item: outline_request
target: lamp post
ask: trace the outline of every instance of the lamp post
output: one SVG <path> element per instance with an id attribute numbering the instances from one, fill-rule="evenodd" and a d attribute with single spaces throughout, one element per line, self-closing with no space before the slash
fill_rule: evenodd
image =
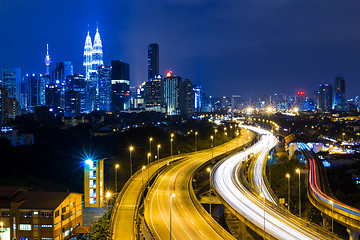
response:
<path id="1" fill-rule="evenodd" d="M 286 177 L 288 180 L 288 211 L 290 211 L 290 173 L 289 175 L 287 172 Z"/>
<path id="2" fill-rule="evenodd" d="M 134 147 L 132 146 L 129 147 L 130 161 L 130 165 L 131 177 L 133 173 L 132 168 L 132 152 L 134 149 Z"/>
<path id="3" fill-rule="evenodd" d="M 172 198 L 176 197 L 175 196 L 175 193 L 172 193 L 170 196 L 170 225 L 169 223 L 170 228 L 169 226 L 170 232 L 170 240 L 171 240 L 172 234 L 172 230 L 171 232 L 172 228 L 171 221 L 172 205 Z"/>
<path id="4" fill-rule="evenodd" d="M 142 187 L 144 182 L 143 176 L 143 172 L 146 168 L 146 166 L 142 166 Z"/>
<path id="5" fill-rule="evenodd" d="M 198 132 L 195 132 L 195 153 L 197 150 L 197 138 Z"/>
<path id="6" fill-rule="evenodd" d="M 159 169 L 159 163 L 160 155 L 160 151 L 161 145 L 159 144 L 157 145 L 157 149 L 158 163 L 158 171 Z"/>
<path id="7" fill-rule="evenodd" d="M 225 143 L 226 151 L 224 152 L 227 152 L 227 132 L 225 132 Z"/>
<path id="8" fill-rule="evenodd" d="M 299 196 L 299 216 L 301 219 L 301 198 L 300 183 L 300 179 L 301 173 L 300 169 L 296 169 L 296 174 L 297 172 L 299 177 L 298 180 L 298 188 L 299 194 L 298 192 Z"/>
<path id="9" fill-rule="evenodd" d="M 211 144 L 212 154 L 212 160 L 213 158 L 213 152 L 214 144 L 213 146 L 214 137 L 212 136 L 210 136 L 211 140 Z"/>
<path id="10" fill-rule="evenodd" d="M 266 204 L 265 200 L 266 200 L 265 196 L 262 191 L 260 194 L 260 196 L 263 200 L 264 218 L 263 216 L 264 220 L 263 225 L 263 239 L 265 240 L 265 235 L 266 233 L 265 228 L 266 224 L 265 226 L 266 222 L 266 215 L 265 215 L 266 213 L 265 208 Z"/>
<path id="11" fill-rule="evenodd" d="M 207 169 L 207 172 L 209 172 L 209 203 L 210 201 L 209 208 L 209 212 L 212 217 L 211 199 L 211 190 L 212 192 L 211 183 L 211 169 L 209 166 Z"/>
<path id="12" fill-rule="evenodd" d="M 214 136 L 215 142 L 214 143 L 215 145 L 213 146 L 216 146 L 216 134 L 218 131 L 216 128 L 214 131 Z"/>
<path id="13" fill-rule="evenodd" d="M 106 198 L 106 211 L 108 211 L 108 202 L 111 196 L 111 192 L 108 191 L 108 193 L 107 191 L 105 196 Z"/>
<path id="14" fill-rule="evenodd" d="M 115 167 L 115 193 L 117 193 L 117 169 L 119 168 L 119 164 L 116 164 Z"/>
<path id="15" fill-rule="evenodd" d="M 174 135 L 172 132 L 170 141 L 171 147 L 171 163 L 173 159 L 172 154 L 173 156 L 173 146 L 172 148 L 173 144 L 173 139 Z"/>
<path id="16" fill-rule="evenodd" d="M 229 133 L 230 137 L 232 136 L 231 132 L 233 127 L 234 126 L 230 125 L 230 129 Z"/>
<path id="17" fill-rule="evenodd" d="M 332 221 L 332 234 L 333 232 L 333 206 L 334 202 L 331 200 L 328 202 L 331 204 L 332 208 L 332 215 L 331 213 Z"/>
<path id="18" fill-rule="evenodd" d="M 148 166 L 150 169 L 150 163 L 151 153 L 148 153 L 147 156 Z M 149 187 L 149 170 L 148 172 L 148 189 Z"/>
<path id="19" fill-rule="evenodd" d="M 153 139 L 151 136 L 149 139 L 149 153 L 151 153 L 151 146 Z"/>
<path id="20" fill-rule="evenodd" d="M 272 163 L 271 162 L 271 155 L 268 155 L 269 167 L 269 181 L 271 186 L 271 174 L 272 176 L 271 167 Z"/>

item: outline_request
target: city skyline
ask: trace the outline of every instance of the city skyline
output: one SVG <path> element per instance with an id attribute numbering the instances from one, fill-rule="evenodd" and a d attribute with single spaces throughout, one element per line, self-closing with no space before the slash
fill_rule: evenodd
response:
<path id="1" fill-rule="evenodd" d="M 57 62 L 70 61 L 74 63 L 74 72 L 83 74 L 82 63 L 82 50 L 87 31 L 94 32 L 97 21 L 101 30 L 104 52 L 104 64 L 110 64 L 111 60 L 121 59 L 131 65 L 132 85 L 137 86 L 147 79 L 147 48 L 149 43 L 158 43 L 160 47 L 160 74 L 164 74 L 169 69 L 184 78 L 189 78 L 193 83 L 203 85 L 210 96 L 219 96 L 237 94 L 294 93 L 298 90 L 304 90 L 310 97 L 321 83 L 331 83 L 339 72 L 347 81 L 347 99 L 356 96 L 359 91 L 357 81 L 360 77 L 360 73 L 357 67 L 360 55 L 359 46 L 360 33 L 353 31 L 352 24 L 360 17 L 355 13 L 360 4 L 353 0 L 341 3 L 319 1 L 315 3 L 307 3 L 278 1 L 271 3 L 260 1 L 239 3 L 234 1 L 227 1 L 223 4 L 205 0 L 194 3 L 187 1 L 156 1 L 152 3 L 141 1 L 128 3 L 107 1 L 98 7 L 90 1 L 80 1 L 69 5 L 66 0 L 59 6 L 59 10 L 66 10 L 75 17 L 69 20 L 54 12 L 45 23 L 38 18 L 30 18 L 29 12 L 40 16 L 40 12 L 51 12 L 52 5 L 37 1 L 30 3 L 24 2 L 20 9 L 13 1 L 4 1 L 0 10 L 0 27 L 5 33 L 12 31 L 9 37 L 0 40 L 1 51 L 0 66 L 21 67 L 24 72 L 46 72 L 43 60 L 48 42 L 52 66 Z M 216 85 L 220 79 L 223 84 L 221 88 Z M 194 11 L 204 11 L 199 16 Z M 149 22 L 144 23 L 145 16 L 149 18 Z M 13 20 L 19 15 L 20 22 Z M 145 12 L 154 12 L 146 16 Z M 17 10 L 15 13 L 7 10 Z"/>

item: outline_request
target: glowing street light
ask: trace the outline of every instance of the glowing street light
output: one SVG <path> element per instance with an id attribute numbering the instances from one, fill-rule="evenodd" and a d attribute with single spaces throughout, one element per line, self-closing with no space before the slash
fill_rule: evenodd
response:
<path id="1" fill-rule="evenodd" d="M 227 152 L 227 132 L 225 132 L 225 143 L 226 151 L 224 152 Z"/>
<path id="2" fill-rule="evenodd" d="M 195 153 L 197 150 L 197 138 L 198 132 L 195 132 Z"/>
<path id="3" fill-rule="evenodd" d="M 148 153 L 147 156 L 148 166 L 150 169 L 150 163 L 151 153 Z M 148 189 L 149 187 L 149 170 L 148 172 Z"/>
<path id="4" fill-rule="evenodd" d="M 173 159 L 173 141 L 174 135 L 172 132 L 170 141 L 171 147 L 171 163 Z"/>
<path id="5" fill-rule="evenodd" d="M 117 171 L 120 166 L 121 165 L 117 164 L 115 166 L 115 193 L 117 193 Z"/>
<path id="6" fill-rule="evenodd" d="M 216 146 L 216 134 L 218 131 L 216 128 L 214 131 L 214 140 L 215 138 L 214 146 Z"/>
<path id="7" fill-rule="evenodd" d="M 160 155 L 160 151 L 161 145 L 159 144 L 157 145 L 157 149 L 158 163 L 158 171 L 159 169 L 159 163 Z"/>
<path id="8" fill-rule="evenodd" d="M 210 201 L 209 208 L 209 212 L 212 217 L 211 199 L 211 190 L 212 192 L 211 183 L 211 168 L 209 167 L 205 170 L 207 170 L 208 173 L 209 171 L 209 203 Z"/>
<path id="9" fill-rule="evenodd" d="M 151 136 L 149 139 L 149 151 L 151 154 L 151 144 L 153 140 L 153 138 Z"/>
<path id="10" fill-rule="evenodd" d="M 133 173 L 132 166 L 132 152 L 134 149 L 134 147 L 132 146 L 129 147 L 130 161 L 130 165 L 131 177 Z"/>
<path id="11" fill-rule="evenodd" d="M 108 208 L 109 200 L 110 199 L 112 194 L 111 193 L 109 190 L 108 193 L 107 191 L 105 195 L 106 201 L 106 209 L 108 212 Z"/>
<path id="12" fill-rule="evenodd" d="M 300 169 L 296 169 L 296 174 L 297 172 L 299 177 L 298 180 L 298 188 L 299 194 L 298 192 L 299 196 L 299 216 L 301 219 L 301 198 L 300 183 L 300 179 L 301 173 Z"/>
<path id="13" fill-rule="evenodd" d="M 172 193 L 170 196 L 170 225 L 169 223 L 170 228 L 169 226 L 170 232 L 170 240 L 171 240 L 172 234 L 172 228 L 171 221 L 172 207 L 172 198 L 176 197 L 175 196 L 175 193 Z"/>
<path id="14" fill-rule="evenodd" d="M 212 154 L 212 158 L 213 160 L 213 155 L 214 141 L 214 137 L 212 136 L 210 136 L 211 140 L 211 144 Z"/>
<path id="15" fill-rule="evenodd" d="M 286 177 L 288 180 L 288 211 L 290 211 L 290 173 L 289 175 L 287 172 Z"/>

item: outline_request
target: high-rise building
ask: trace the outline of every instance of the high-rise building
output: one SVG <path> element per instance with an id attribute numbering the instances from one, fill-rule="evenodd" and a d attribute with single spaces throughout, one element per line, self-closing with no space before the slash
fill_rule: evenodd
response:
<path id="1" fill-rule="evenodd" d="M 80 92 L 72 90 L 68 91 L 66 91 L 65 96 L 65 108 L 64 115 L 67 117 L 76 117 L 80 116 L 81 106 L 81 96 Z"/>
<path id="2" fill-rule="evenodd" d="M 145 107 L 146 111 L 149 111 L 164 112 L 165 110 L 163 106 L 163 91 L 161 75 L 157 75 L 159 76 L 155 76 L 152 80 L 145 83 Z"/>
<path id="3" fill-rule="evenodd" d="M 47 43 L 47 51 L 46 58 L 45 56 L 44 62 L 46 66 L 46 74 L 48 75 L 50 74 L 49 69 L 49 67 L 51 63 L 51 59 L 49 55 L 49 48 Z"/>
<path id="4" fill-rule="evenodd" d="M 21 100 L 21 68 L 15 68 L 3 67 L 5 68 L 1 68 L 1 76 L 2 80 L 1 85 L 7 87 L 8 93 L 9 98 L 15 98 L 20 104 Z"/>
<path id="5" fill-rule="evenodd" d="M 174 75 L 173 76 L 171 71 L 167 72 L 166 76 L 163 81 L 164 102 L 166 105 L 167 115 L 180 115 L 181 113 L 180 102 L 181 94 L 181 90 L 180 90 L 182 82 L 181 77 Z"/>
<path id="6" fill-rule="evenodd" d="M 185 79 L 181 86 L 181 96 L 180 101 L 181 107 L 181 115 L 190 116 L 192 115 L 193 111 L 193 105 L 194 100 L 193 95 L 193 86 L 190 80 L 189 79 Z"/>
<path id="7" fill-rule="evenodd" d="M 57 84 L 51 83 L 45 86 L 45 105 L 49 107 L 49 111 L 57 113 L 60 111 L 60 89 Z"/>
<path id="8" fill-rule="evenodd" d="M 83 64 L 85 71 L 85 79 L 87 80 L 89 79 L 92 72 L 93 72 L 97 73 L 100 66 L 104 65 L 103 60 L 103 56 L 102 43 L 99 32 L 98 28 L 97 27 L 93 45 L 92 43 L 89 31 L 88 32 L 85 42 L 83 60 Z"/>
<path id="9" fill-rule="evenodd" d="M 8 103 L 8 94 L 7 87 L 3 86 L 0 86 L 0 126 L 4 126 L 4 125 L 8 119 L 8 111 L 7 107 Z"/>
<path id="10" fill-rule="evenodd" d="M 104 64 L 103 61 L 103 56 L 102 43 L 98 29 L 97 27 L 96 32 L 94 42 L 92 50 L 92 71 L 96 72 L 97 74 L 99 67 L 100 67 Z"/>
<path id="11" fill-rule="evenodd" d="M 332 89 L 332 85 L 328 84 L 320 84 L 319 87 L 317 103 L 317 108 L 320 110 L 324 111 L 328 111 L 332 109 L 332 96 L 333 92 Z"/>
<path id="12" fill-rule="evenodd" d="M 99 95 L 98 93 L 99 99 L 98 110 L 102 110 L 108 112 L 112 111 L 111 110 L 111 73 L 112 69 L 111 66 L 106 66 L 104 65 L 99 68 L 98 73 L 99 80 L 98 83 L 98 89 Z"/>
<path id="13" fill-rule="evenodd" d="M 159 75 L 159 45 L 156 43 L 152 43 L 154 44 L 149 44 L 148 49 L 148 80 L 150 81 Z"/>
<path id="14" fill-rule="evenodd" d="M 197 112 L 201 112 L 202 100 L 202 86 L 200 85 L 193 85 L 194 101 L 194 111 Z"/>
<path id="15" fill-rule="evenodd" d="M 85 78 L 87 79 L 90 77 L 90 73 L 92 69 L 92 54 L 93 50 L 92 43 L 89 31 L 88 32 L 85 43 L 84 52 L 83 59 L 84 57 L 83 64 L 85 71 Z"/>
<path id="16" fill-rule="evenodd" d="M 34 74 L 26 74 L 25 80 L 27 84 L 26 85 L 28 86 L 27 90 L 28 90 L 27 94 L 28 98 L 28 110 L 33 110 L 35 106 L 41 105 L 40 104 L 40 90 L 41 80 L 42 74 L 38 74 L 32 73 Z"/>
<path id="17" fill-rule="evenodd" d="M 335 77 L 333 88 L 333 101 L 332 108 L 338 110 L 343 110 L 346 104 L 345 93 L 345 81 L 343 77 L 339 75 Z"/>
<path id="18" fill-rule="evenodd" d="M 74 91 L 79 93 L 80 105 L 80 112 L 83 113 L 87 111 L 87 100 L 86 102 L 87 96 L 87 92 L 86 90 L 87 86 L 86 81 L 83 74 L 75 74 L 67 77 L 67 88 L 66 86 L 67 91 L 65 92 L 69 92 Z M 65 109 L 69 109 L 69 106 L 65 106 Z M 68 101 L 69 104 L 72 102 Z"/>
<path id="19" fill-rule="evenodd" d="M 111 61 L 112 71 L 111 77 L 112 99 L 112 112 L 119 112 L 124 111 L 129 109 L 129 98 L 130 94 L 129 89 L 130 78 L 129 73 L 129 64 L 123 62 L 119 60 L 113 60 Z"/>

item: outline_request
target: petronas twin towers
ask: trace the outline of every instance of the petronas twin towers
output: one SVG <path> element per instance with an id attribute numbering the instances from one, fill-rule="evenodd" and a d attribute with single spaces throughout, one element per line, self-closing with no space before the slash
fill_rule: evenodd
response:
<path id="1" fill-rule="evenodd" d="M 84 58 L 83 65 L 85 69 L 85 77 L 87 81 L 89 79 L 91 74 L 94 73 L 98 73 L 98 71 L 99 67 L 103 65 L 103 58 L 102 43 L 99 32 L 98 28 L 97 27 L 93 45 L 90 35 L 89 30 L 88 32 L 85 43 L 84 52 Z"/>

